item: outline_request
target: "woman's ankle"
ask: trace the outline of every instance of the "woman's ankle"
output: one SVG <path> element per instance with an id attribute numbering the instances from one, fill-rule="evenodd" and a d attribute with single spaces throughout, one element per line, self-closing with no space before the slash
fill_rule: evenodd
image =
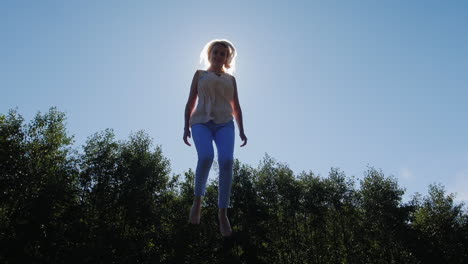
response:
<path id="1" fill-rule="evenodd" d="M 220 208 L 218 211 L 219 225 L 220 231 L 223 237 L 227 237 L 231 235 L 232 234 L 232 230 L 229 219 L 228 220 L 227 213 L 227 208 Z"/>
<path id="2" fill-rule="evenodd" d="M 218 212 L 218 216 L 227 216 L 227 208 L 219 208 Z"/>
<path id="3" fill-rule="evenodd" d="M 189 219 L 190 223 L 195 224 L 199 224 L 200 222 L 201 212 L 202 202 L 202 198 L 200 197 L 195 196 L 193 202 L 191 210 L 190 208 L 190 212 Z"/>
<path id="4" fill-rule="evenodd" d="M 201 207 L 202 203 L 202 196 L 195 196 L 193 200 L 193 205 L 196 206 Z"/>

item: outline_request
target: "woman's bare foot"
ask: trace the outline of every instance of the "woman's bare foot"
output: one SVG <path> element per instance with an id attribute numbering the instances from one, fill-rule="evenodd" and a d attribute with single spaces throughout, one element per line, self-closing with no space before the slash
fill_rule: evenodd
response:
<path id="1" fill-rule="evenodd" d="M 189 222 L 192 224 L 200 224 L 201 206 L 201 197 L 195 197 L 190 211 L 189 218 Z"/>
<path id="2" fill-rule="evenodd" d="M 232 230 L 230 225 L 229 218 L 228 220 L 226 209 L 219 209 L 218 216 L 220 228 L 220 231 L 223 237 L 228 237 L 232 234 Z"/>

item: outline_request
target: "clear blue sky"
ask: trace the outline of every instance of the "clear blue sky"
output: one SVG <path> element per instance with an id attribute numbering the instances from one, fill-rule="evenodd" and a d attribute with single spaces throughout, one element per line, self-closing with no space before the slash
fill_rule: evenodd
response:
<path id="1" fill-rule="evenodd" d="M 205 43 L 214 38 L 228 38 L 238 48 L 237 80 L 248 145 L 241 149 L 238 135 L 234 154 L 240 161 L 256 167 L 266 152 L 280 162 L 285 162 L 297 173 L 308 170 L 326 177 L 331 167 L 338 167 L 348 175 L 361 178 L 368 165 L 394 176 L 409 195 L 418 192 L 426 194 L 429 183 L 442 183 L 449 192 L 457 192 L 459 200 L 468 201 L 468 35 L 468 1 L 149 1 L 32 1 L 1 1 L 0 6 L 1 47 L 0 52 L 0 113 L 16 107 L 28 121 L 39 111 L 46 112 L 52 105 L 67 113 L 67 131 L 75 136 L 75 146 L 81 146 L 89 135 L 107 128 L 113 128 L 118 139 L 126 139 L 132 131 L 145 130 L 171 161 L 172 173 L 181 174 L 196 165 L 196 150 L 183 144 L 183 114 L 193 73 L 200 67 L 199 54 Z"/>

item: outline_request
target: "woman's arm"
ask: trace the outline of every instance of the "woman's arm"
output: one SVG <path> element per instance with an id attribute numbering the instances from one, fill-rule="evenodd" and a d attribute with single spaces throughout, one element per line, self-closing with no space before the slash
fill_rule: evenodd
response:
<path id="1" fill-rule="evenodd" d="M 243 119 L 242 112 L 239 101 L 238 94 L 237 85 L 235 77 L 233 75 L 234 93 L 234 97 L 232 103 L 231 101 L 231 105 L 233 109 L 233 114 L 236 120 L 239 129 L 239 133 L 240 137 L 243 142 L 244 143 L 240 146 L 242 147 L 246 145 L 247 143 L 247 137 L 245 136 L 243 124 Z"/>
<path id="2" fill-rule="evenodd" d="M 189 146 L 191 146 L 192 145 L 188 142 L 187 137 L 191 138 L 189 123 L 190 117 L 193 111 L 197 99 L 198 91 L 198 85 L 199 71 L 197 70 L 194 75 L 192 81 L 189 96 L 186 104 L 185 111 L 184 133 L 183 139 L 185 143 Z"/>

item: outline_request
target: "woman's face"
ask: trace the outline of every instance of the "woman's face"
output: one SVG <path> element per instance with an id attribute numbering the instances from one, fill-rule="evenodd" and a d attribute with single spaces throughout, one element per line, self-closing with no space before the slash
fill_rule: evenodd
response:
<path id="1" fill-rule="evenodd" d="M 226 63 L 228 56 L 228 48 L 220 44 L 215 44 L 217 45 L 214 45 L 210 53 L 209 59 L 211 63 L 212 66 L 216 66 L 221 67 Z"/>

